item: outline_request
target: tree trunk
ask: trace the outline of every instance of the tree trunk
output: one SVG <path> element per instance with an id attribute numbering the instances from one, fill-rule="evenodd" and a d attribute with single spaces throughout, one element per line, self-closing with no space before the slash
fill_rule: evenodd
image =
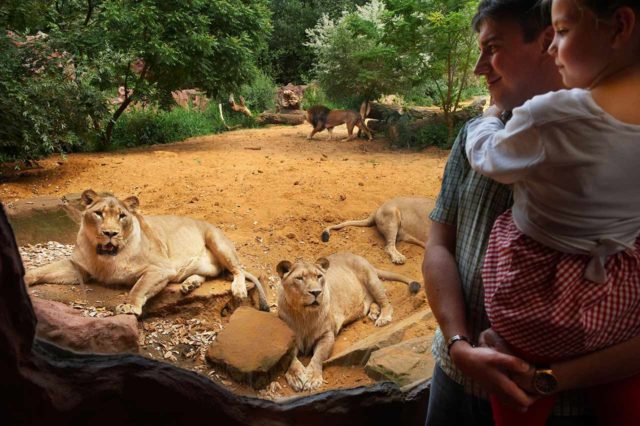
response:
<path id="1" fill-rule="evenodd" d="M 132 97 L 127 96 L 122 103 L 115 112 L 113 116 L 109 121 L 102 139 L 102 145 L 104 149 L 111 144 L 113 129 L 117 120 L 122 114 L 133 100 Z"/>
<path id="2" fill-rule="evenodd" d="M 299 111 L 298 113 L 269 113 L 265 112 L 260 114 L 258 118 L 258 122 L 264 124 L 277 124 L 298 125 L 304 123 L 305 119 L 305 115 L 303 111 Z"/>

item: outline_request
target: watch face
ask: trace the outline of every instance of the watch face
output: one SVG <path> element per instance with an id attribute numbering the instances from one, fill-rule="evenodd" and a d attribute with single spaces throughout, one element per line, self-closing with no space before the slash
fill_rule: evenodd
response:
<path id="1" fill-rule="evenodd" d="M 558 383 L 557 379 L 551 370 L 537 370 L 535 373 L 533 384 L 535 390 L 539 393 L 543 395 L 548 395 L 554 393 L 558 387 Z"/>

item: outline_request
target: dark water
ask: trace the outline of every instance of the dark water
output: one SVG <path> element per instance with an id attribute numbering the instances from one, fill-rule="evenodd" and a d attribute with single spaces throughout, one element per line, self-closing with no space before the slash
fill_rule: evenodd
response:
<path id="1" fill-rule="evenodd" d="M 42 243 L 49 241 L 55 241 L 65 244 L 75 244 L 77 234 L 79 227 L 62 209 L 55 211 L 33 211 L 25 215 L 10 217 L 9 221 L 14 231 L 18 245 Z"/>

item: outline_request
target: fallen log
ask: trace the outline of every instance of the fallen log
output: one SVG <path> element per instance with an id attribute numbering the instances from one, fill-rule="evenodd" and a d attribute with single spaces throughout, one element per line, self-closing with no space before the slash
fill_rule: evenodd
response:
<path id="1" fill-rule="evenodd" d="M 278 113 L 262 112 L 258 117 L 258 122 L 262 124 L 276 124 L 297 125 L 302 124 L 305 120 L 305 116 L 303 111 L 300 113 L 287 113 L 289 114 Z"/>

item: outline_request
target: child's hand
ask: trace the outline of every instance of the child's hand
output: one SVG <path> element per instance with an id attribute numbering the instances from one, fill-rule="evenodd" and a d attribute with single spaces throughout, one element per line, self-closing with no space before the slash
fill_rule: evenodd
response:
<path id="1" fill-rule="evenodd" d="M 502 115 L 504 111 L 499 108 L 495 105 L 491 105 L 484 111 L 483 116 L 484 117 L 492 117 L 501 118 Z"/>
<path id="2" fill-rule="evenodd" d="M 479 345 L 482 346 L 491 348 L 499 352 L 511 355 L 513 354 L 505 340 L 496 332 L 490 328 L 481 333 L 479 337 Z"/>

